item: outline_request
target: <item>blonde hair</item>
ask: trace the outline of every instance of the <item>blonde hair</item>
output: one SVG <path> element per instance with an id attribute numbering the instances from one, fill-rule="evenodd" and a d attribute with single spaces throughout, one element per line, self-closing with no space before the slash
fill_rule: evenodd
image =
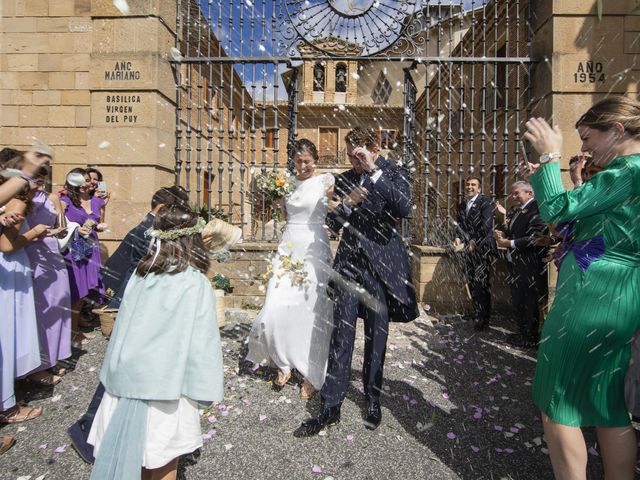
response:
<path id="1" fill-rule="evenodd" d="M 576 123 L 576 128 L 582 126 L 604 131 L 608 130 L 617 122 L 622 124 L 626 132 L 633 136 L 640 136 L 640 102 L 621 95 L 615 95 L 607 98 L 596 103 L 584 114 L 580 118 Z"/>

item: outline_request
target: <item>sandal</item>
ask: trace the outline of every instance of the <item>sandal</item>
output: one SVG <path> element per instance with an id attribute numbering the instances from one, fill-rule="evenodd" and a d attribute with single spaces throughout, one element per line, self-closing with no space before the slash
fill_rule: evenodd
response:
<path id="1" fill-rule="evenodd" d="M 273 386 L 275 390 L 281 390 L 291 377 L 291 371 L 287 372 L 278 371 L 277 379 L 273 381 Z"/>
<path id="2" fill-rule="evenodd" d="M 60 376 L 51 373 L 46 371 L 40 371 L 32 374 L 26 377 L 26 380 L 44 386 L 54 386 L 58 384 L 62 380 Z"/>
<path id="3" fill-rule="evenodd" d="M 15 438 L 11 436 L 4 436 L 1 441 L 0 444 L 0 455 L 3 454 L 11 448 L 16 442 Z"/>
<path id="4" fill-rule="evenodd" d="M 311 399 L 314 395 L 316 392 L 316 390 L 312 384 L 305 378 L 301 387 L 300 392 L 300 399 L 305 401 Z"/>
<path id="5" fill-rule="evenodd" d="M 88 343 L 90 339 L 94 338 L 93 334 L 92 336 L 79 331 L 72 331 L 72 347 L 77 349 L 81 349 L 84 344 Z"/>
<path id="6" fill-rule="evenodd" d="M 42 407 L 37 407 L 17 405 L 2 413 L 0 413 L 0 423 L 8 424 L 21 423 L 34 419 L 42 415 L 43 411 Z"/>
<path id="7" fill-rule="evenodd" d="M 58 364 L 48 369 L 47 371 L 56 376 L 61 377 L 65 376 L 67 373 L 67 369 Z"/>

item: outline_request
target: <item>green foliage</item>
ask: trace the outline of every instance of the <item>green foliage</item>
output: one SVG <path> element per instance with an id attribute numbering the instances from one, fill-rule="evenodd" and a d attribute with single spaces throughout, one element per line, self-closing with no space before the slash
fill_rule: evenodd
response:
<path id="1" fill-rule="evenodd" d="M 228 221 L 228 216 L 224 210 L 220 208 L 215 207 L 211 207 L 210 214 L 207 205 L 203 205 L 199 207 L 194 204 L 190 206 L 192 211 L 198 213 L 199 216 L 208 222 L 213 219 L 216 218 L 226 221 Z"/>
<path id="2" fill-rule="evenodd" d="M 217 274 L 212 278 L 211 282 L 215 289 L 222 290 L 227 293 L 231 293 L 233 289 L 231 285 L 231 282 L 229 278 L 221 274 Z"/>

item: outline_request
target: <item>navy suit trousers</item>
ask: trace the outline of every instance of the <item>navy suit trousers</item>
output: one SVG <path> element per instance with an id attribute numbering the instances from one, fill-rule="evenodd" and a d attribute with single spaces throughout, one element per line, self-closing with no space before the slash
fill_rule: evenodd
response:
<path id="1" fill-rule="evenodd" d="M 340 406 L 345 397 L 350 379 L 357 320 L 361 315 L 364 319 L 365 346 L 364 350 L 363 383 L 367 401 L 379 400 L 382 387 L 383 372 L 389 323 L 386 288 L 364 255 L 358 255 L 348 270 L 340 272 L 343 280 L 334 283 L 334 326 L 329 353 L 327 376 L 321 391 L 322 403 L 324 407 Z"/>

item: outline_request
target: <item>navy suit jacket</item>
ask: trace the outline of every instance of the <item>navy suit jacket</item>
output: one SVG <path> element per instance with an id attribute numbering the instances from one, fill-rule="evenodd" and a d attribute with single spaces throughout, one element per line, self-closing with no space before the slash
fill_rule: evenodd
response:
<path id="1" fill-rule="evenodd" d="M 383 173 L 374 184 L 366 173 L 363 187 L 370 191 L 365 201 L 353 208 L 349 214 L 342 204 L 328 215 L 327 222 L 330 229 L 336 233 L 342 228 L 343 232 L 334 261 L 334 270 L 343 277 L 349 277 L 355 255 L 365 255 L 373 269 L 386 288 L 389 299 L 389 316 L 395 321 L 407 321 L 415 319 L 418 315 L 415 291 L 411 279 L 411 273 L 406 246 L 398 231 L 398 223 L 401 218 L 408 217 L 411 211 L 410 188 L 406 170 L 397 166 L 383 157 L 378 157 L 375 164 Z M 335 195 L 343 199 L 355 188 L 360 185 L 360 176 L 352 169 L 337 176 L 334 188 Z"/>
<path id="2" fill-rule="evenodd" d="M 104 284 L 107 289 L 111 289 L 114 293 L 108 304 L 108 308 L 119 308 L 125 288 L 132 274 L 134 273 L 138 263 L 147 252 L 149 243 L 149 239 L 143 235 L 152 225 L 154 217 L 151 213 L 148 213 L 143 220 L 127 234 L 119 246 L 109 258 L 105 264 L 101 271 Z"/>
<path id="3" fill-rule="evenodd" d="M 463 240 L 467 245 L 470 240 L 475 241 L 478 254 L 485 254 L 495 252 L 495 243 L 493 235 L 495 212 L 495 206 L 488 198 L 478 194 L 468 213 L 466 212 L 467 204 L 466 200 L 459 204 L 458 209 L 457 221 L 462 233 Z"/>

